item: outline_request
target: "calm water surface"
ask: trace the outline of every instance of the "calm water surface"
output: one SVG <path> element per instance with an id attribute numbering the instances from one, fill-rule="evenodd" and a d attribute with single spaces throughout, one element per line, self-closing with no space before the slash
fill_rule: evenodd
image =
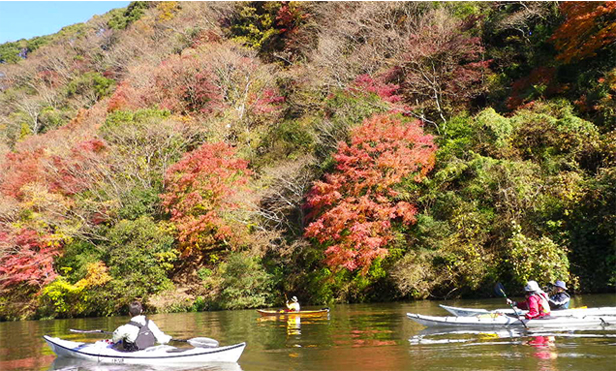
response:
<path id="1" fill-rule="evenodd" d="M 217 339 L 223 346 L 245 341 L 249 344 L 237 364 L 214 364 L 183 369 L 216 371 L 313 370 L 539 370 L 543 371 L 564 370 L 616 370 L 616 330 L 554 331 L 547 333 L 530 333 L 509 331 L 478 333 L 439 332 L 431 331 L 405 318 L 407 312 L 435 315 L 448 315 L 437 304 L 495 309 L 503 307 L 503 299 L 488 300 L 428 301 L 357 305 L 340 305 L 333 307 L 329 316 L 283 320 L 272 318 L 262 318 L 253 310 L 153 315 L 152 319 L 167 333 L 177 338 L 188 338 L 202 336 Z M 40 336 L 46 334 L 76 341 L 95 341 L 103 337 L 90 334 L 71 334 L 69 328 L 112 330 L 127 321 L 127 317 L 32 321 L 0 323 L 0 370 L 61 370 L 68 371 L 119 370 L 161 370 L 172 369 L 137 366 L 85 364 L 56 358 Z M 573 298 L 572 306 L 616 306 L 616 295 L 590 295 Z"/>

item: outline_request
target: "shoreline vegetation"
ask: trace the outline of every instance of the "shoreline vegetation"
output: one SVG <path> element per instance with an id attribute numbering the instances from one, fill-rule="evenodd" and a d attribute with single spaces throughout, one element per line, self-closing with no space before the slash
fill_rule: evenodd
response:
<path id="1" fill-rule="evenodd" d="M 0 320 L 124 315 L 127 303 L 139 298 L 151 313 L 258 308 L 283 305 L 285 294 L 298 296 L 303 306 L 383 301 L 492 297 L 494 282 L 502 282 L 512 296 L 531 278 L 544 285 L 563 279 L 574 293 L 614 292 L 616 279 L 616 46 L 616 2 L 137 2 L 50 35 L 0 45 Z"/>

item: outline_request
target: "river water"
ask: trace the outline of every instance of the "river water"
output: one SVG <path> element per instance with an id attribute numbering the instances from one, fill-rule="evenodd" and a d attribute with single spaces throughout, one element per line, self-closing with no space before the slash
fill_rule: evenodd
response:
<path id="1" fill-rule="evenodd" d="M 426 301 L 348 305 L 335 305 L 328 316 L 296 319 L 262 318 L 253 310 L 168 314 L 159 314 L 150 316 L 163 331 L 177 338 L 208 337 L 218 340 L 222 346 L 246 341 L 248 345 L 237 364 L 215 364 L 189 369 L 214 371 L 321 370 L 529 370 L 551 371 L 556 370 L 616 370 L 616 328 L 577 331 L 551 331 L 547 333 L 533 333 L 508 331 L 479 333 L 434 332 L 406 318 L 407 312 L 431 315 L 448 315 L 437 304 L 493 309 L 504 307 L 503 299 Z M 127 317 L 9 322 L 0 323 L 0 370 L 59 370 L 70 371 L 117 370 L 153 370 L 151 366 L 96 365 L 56 358 L 41 337 L 45 334 L 77 341 L 93 341 L 103 338 L 95 334 L 74 334 L 69 332 L 70 328 L 112 330 L 127 321 Z M 573 298 L 571 306 L 616 306 L 616 295 L 587 295 Z"/>

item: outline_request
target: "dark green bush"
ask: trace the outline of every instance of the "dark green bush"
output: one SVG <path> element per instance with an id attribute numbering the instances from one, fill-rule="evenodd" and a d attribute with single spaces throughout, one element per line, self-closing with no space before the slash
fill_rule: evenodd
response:
<path id="1" fill-rule="evenodd" d="M 122 220 L 110 228 L 105 235 L 108 240 L 101 244 L 101 248 L 105 253 L 105 260 L 110 268 L 109 273 L 115 279 L 110 283 L 111 290 L 117 301 L 126 303 L 134 298 L 145 298 L 170 287 L 171 283 L 166 273 L 173 267 L 173 263 L 177 258 L 178 254 L 174 247 L 174 239 L 164 229 L 148 216 L 143 216 L 135 220 Z"/>
<path id="2" fill-rule="evenodd" d="M 145 12 L 150 6 L 147 1 L 135 1 L 131 2 L 127 8 L 120 8 L 112 10 L 108 13 L 110 17 L 107 23 L 109 28 L 117 30 L 122 30 L 132 23 L 138 20 L 142 17 Z"/>
<path id="3" fill-rule="evenodd" d="M 257 308 L 265 306 L 272 301 L 273 297 L 272 289 L 275 283 L 272 276 L 266 272 L 259 259 L 246 253 L 239 252 L 230 254 L 225 261 L 219 265 L 216 273 L 220 278 L 221 282 L 220 293 L 218 300 L 220 306 L 225 309 Z"/>
<path id="4" fill-rule="evenodd" d="M 86 72 L 70 82 L 67 86 L 67 93 L 69 97 L 80 96 L 86 100 L 86 105 L 91 105 L 102 98 L 111 94 L 115 85 L 115 81 L 107 78 L 96 72 Z"/>

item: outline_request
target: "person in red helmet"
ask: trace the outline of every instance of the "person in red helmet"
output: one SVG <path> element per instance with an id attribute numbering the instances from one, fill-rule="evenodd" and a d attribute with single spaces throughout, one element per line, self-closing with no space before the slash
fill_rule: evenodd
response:
<path id="1" fill-rule="evenodd" d="M 551 312 L 547 296 L 540 288 L 536 281 L 528 281 L 526 286 L 524 287 L 526 300 L 519 302 L 514 302 L 509 299 L 507 299 L 508 304 L 512 304 L 520 309 L 528 310 L 525 316 L 526 319 L 535 319 L 544 318 L 550 315 Z"/>

